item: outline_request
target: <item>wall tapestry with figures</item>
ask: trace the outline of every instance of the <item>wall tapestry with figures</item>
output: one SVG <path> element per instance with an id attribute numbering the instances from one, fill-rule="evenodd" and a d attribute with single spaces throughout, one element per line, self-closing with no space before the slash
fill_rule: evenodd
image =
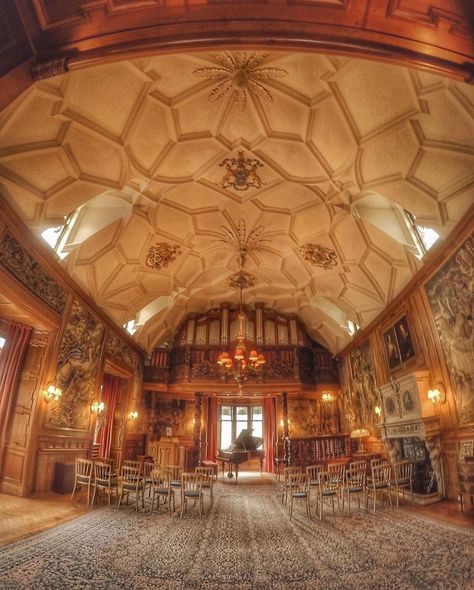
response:
<path id="1" fill-rule="evenodd" d="M 339 374 L 341 393 L 342 413 L 341 420 L 342 432 L 351 432 L 355 427 L 355 415 L 353 395 L 350 384 L 349 367 L 349 363 L 348 358 L 344 357 L 340 359 L 339 366 Z"/>
<path id="2" fill-rule="evenodd" d="M 379 396 L 377 386 L 375 381 L 374 364 L 371 346 L 369 340 L 366 340 L 350 354 L 351 375 L 352 385 L 350 399 L 351 408 L 353 413 L 354 423 L 357 428 L 367 428 L 371 433 L 375 435 L 377 423 L 376 415 L 374 411 L 375 405 L 379 404 Z"/>
<path id="3" fill-rule="evenodd" d="M 472 234 L 457 251 L 425 285 L 426 290 L 433 314 L 451 378 L 459 421 L 461 425 L 474 423 L 474 319 L 473 315 L 474 305 L 474 234 Z"/>
<path id="4" fill-rule="evenodd" d="M 47 426 L 54 427 L 87 430 L 89 426 L 90 416 L 90 407 L 98 374 L 101 349 L 105 331 L 104 326 L 88 311 L 78 302 L 74 300 L 61 343 L 55 380 L 56 385 L 62 389 L 62 396 L 58 403 L 48 405 Z"/>
<path id="5" fill-rule="evenodd" d="M 157 440 L 161 437 L 170 436 L 193 436 L 194 428 L 193 420 L 194 418 L 194 402 L 176 399 L 170 400 L 163 400 L 156 397 L 153 392 L 145 392 L 144 403 L 150 440 Z"/>
<path id="6" fill-rule="evenodd" d="M 318 406 L 317 400 L 305 399 L 307 400 L 295 400 L 289 399 L 288 404 L 289 432 L 291 437 L 310 437 L 320 434 L 320 428 L 321 418 Z"/>

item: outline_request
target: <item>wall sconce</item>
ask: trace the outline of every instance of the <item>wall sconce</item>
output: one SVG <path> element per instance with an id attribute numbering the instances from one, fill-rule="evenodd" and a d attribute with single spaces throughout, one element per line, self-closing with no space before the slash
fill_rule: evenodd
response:
<path id="1" fill-rule="evenodd" d="M 327 403 L 333 401 L 334 397 L 330 392 L 325 391 L 325 392 L 322 393 L 322 401 Z"/>
<path id="2" fill-rule="evenodd" d="M 103 412 L 105 409 L 105 403 L 101 401 L 97 402 L 93 402 L 91 405 L 91 413 L 95 413 L 99 414 Z"/>
<path id="3" fill-rule="evenodd" d="M 46 388 L 48 389 L 43 390 L 42 394 L 46 402 L 52 401 L 50 400 L 58 401 L 59 399 L 62 395 L 62 390 L 54 385 L 55 384 L 51 384 Z"/>
<path id="4" fill-rule="evenodd" d="M 130 411 L 128 414 L 128 420 L 134 421 L 137 420 L 138 416 L 138 412 L 136 411 Z"/>
<path id="5" fill-rule="evenodd" d="M 379 405 L 375 405 L 374 410 L 375 414 L 379 417 L 381 416 L 382 412 L 382 407 Z"/>
<path id="6" fill-rule="evenodd" d="M 446 390 L 444 384 L 441 382 L 436 382 L 437 387 L 429 390 L 427 394 L 428 399 L 436 406 L 446 403 Z"/>

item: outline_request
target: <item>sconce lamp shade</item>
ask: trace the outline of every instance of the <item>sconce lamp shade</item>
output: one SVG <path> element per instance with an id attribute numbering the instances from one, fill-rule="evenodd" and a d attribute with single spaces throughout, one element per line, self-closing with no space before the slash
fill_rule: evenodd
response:
<path id="1" fill-rule="evenodd" d="M 49 384 L 47 388 L 42 392 L 43 396 L 46 401 L 55 400 L 53 401 L 58 401 L 59 399 L 62 395 L 62 390 L 54 385 L 55 384 Z"/>
<path id="2" fill-rule="evenodd" d="M 138 417 L 138 412 L 136 411 L 130 411 L 128 414 L 128 419 L 132 421 L 136 420 Z"/>
<path id="3" fill-rule="evenodd" d="M 91 404 L 91 412 L 94 413 L 101 413 L 105 410 L 105 406 L 104 402 L 100 401 L 101 402 L 95 402 Z"/>

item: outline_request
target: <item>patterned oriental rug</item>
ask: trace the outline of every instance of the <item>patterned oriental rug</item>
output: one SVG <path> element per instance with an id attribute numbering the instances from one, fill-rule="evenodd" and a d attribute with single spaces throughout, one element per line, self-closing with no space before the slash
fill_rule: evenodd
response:
<path id="1" fill-rule="evenodd" d="M 349 517 L 326 515 L 321 523 L 315 514 L 309 522 L 299 503 L 292 523 L 280 502 L 276 486 L 228 485 L 217 484 L 213 509 L 200 520 L 194 509 L 181 518 L 176 513 L 170 518 L 164 509 L 159 513 L 135 512 L 133 508 L 117 509 L 100 508 L 48 531 L 4 547 L 0 550 L 0 589 L 5 590 L 29 589 L 46 590 L 113 590 L 118 589 L 217 590 L 467 590 L 474 587 L 474 533 L 469 530 L 452 527 L 399 510 L 384 508 L 374 514 L 356 511 Z"/>

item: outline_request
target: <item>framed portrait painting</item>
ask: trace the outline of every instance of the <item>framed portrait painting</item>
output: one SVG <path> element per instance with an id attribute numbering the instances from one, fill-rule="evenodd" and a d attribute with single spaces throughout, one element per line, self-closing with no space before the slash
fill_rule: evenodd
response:
<path id="1" fill-rule="evenodd" d="M 415 356 L 415 350 L 411 333 L 407 318 L 407 316 L 402 316 L 395 324 L 395 330 L 397 338 L 397 341 L 400 353 L 401 361 L 403 363 L 409 360 Z"/>
<path id="2" fill-rule="evenodd" d="M 394 325 L 384 332 L 383 337 L 385 351 L 389 366 L 390 370 L 394 369 L 401 364 L 401 357 L 399 347 L 398 347 L 396 331 Z"/>
<path id="3" fill-rule="evenodd" d="M 385 354 L 390 371 L 394 371 L 408 362 L 416 356 L 416 351 L 409 322 L 406 314 L 404 315 L 391 325 L 384 331 L 382 336 Z"/>

